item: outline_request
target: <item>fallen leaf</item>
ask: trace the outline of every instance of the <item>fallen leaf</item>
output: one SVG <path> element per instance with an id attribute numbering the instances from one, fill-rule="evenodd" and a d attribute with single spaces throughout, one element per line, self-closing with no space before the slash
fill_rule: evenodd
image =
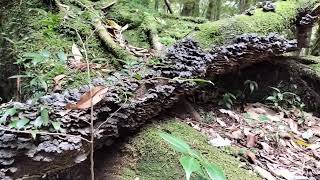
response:
<path id="1" fill-rule="evenodd" d="M 237 131 L 233 131 L 231 134 L 232 138 L 237 139 L 243 138 L 242 137 L 242 131 L 240 130 L 235 130 Z"/>
<path id="2" fill-rule="evenodd" d="M 312 130 L 314 134 L 315 135 L 319 137 L 320 137 L 320 126 L 315 126 L 317 127 L 313 127 Z"/>
<path id="3" fill-rule="evenodd" d="M 55 84 L 59 84 L 60 81 L 66 77 L 66 75 L 62 74 L 60 75 L 59 75 L 53 78 L 53 79 L 55 83 Z"/>
<path id="4" fill-rule="evenodd" d="M 74 57 L 74 63 L 80 63 L 83 58 L 82 54 L 80 50 L 76 44 L 73 44 L 72 47 L 72 53 Z"/>
<path id="5" fill-rule="evenodd" d="M 292 132 L 297 133 L 295 134 L 300 134 L 300 132 L 298 130 L 298 125 L 294 120 L 290 119 L 286 119 L 287 122 Z"/>
<path id="6" fill-rule="evenodd" d="M 320 148 L 320 144 L 319 143 L 317 144 L 311 144 L 311 145 L 307 147 L 307 149 L 316 150 Z"/>
<path id="7" fill-rule="evenodd" d="M 252 152 L 248 150 L 245 152 L 246 159 L 247 157 L 249 161 L 249 162 L 253 163 L 254 165 L 257 159 L 256 155 Z"/>
<path id="8" fill-rule="evenodd" d="M 66 109 L 86 109 L 90 107 L 91 107 L 91 103 L 93 106 L 95 105 L 101 101 L 106 93 L 107 93 L 108 90 L 109 89 L 103 86 L 98 86 L 93 88 L 90 91 L 81 96 L 80 100 L 75 104 L 67 104 Z"/>
<path id="9" fill-rule="evenodd" d="M 220 126 L 225 127 L 227 126 L 225 122 L 222 120 L 220 119 L 222 118 L 216 118 L 216 120 Z"/>
<path id="10" fill-rule="evenodd" d="M 292 172 L 287 169 L 274 169 L 273 172 L 274 173 L 278 176 L 281 177 L 285 178 L 287 180 L 296 180 L 298 179 L 295 172 Z M 305 178 L 300 179 L 301 177 L 299 179 L 299 180 L 303 180 Z"/>
<path id="11" fill-rule="evenodd" d="M 223 109 L 219 109 L 220 112 L 224 114 L 226 114 L 230 117 L 234 119 L 238 122 L 240 121 L 240 119 L 239 115 L 234 112 L 230 110 Z"/>
<path id="12" fill-rule="evenodd" d="M 61 74 L 63 75 L 59 75 L 54 78 L 53 77 L 54 83 L 53 92 L 61 91 L 62 89 L 62 84 L 61 80 L 67 76 L 65 75 Z"/>
<path id="13" fill-rule="evenodd" d="M 276 180 L 276 179 L 271 173 L 264 169 L 258 166 L 253 166 L 253 169 L 262 177 L 268 180 Z"/>
<path id="14" fill-rule="evenodd" d="M 254 147 L 256 145 L 257 139 L 255 134 L 251 133 L 247 135 L 247 142 L 246 146 L 249 147 Z"/>
<path id="15" fill-rule="evenodd" d="M 302 134 L 303 139 L 304 139 L 308 140 L 313 137 L 314 134 L 312 130 L 310 129 L 309 129 Z"/>
<path id="16" fill-rule="evenodd" d="M 269 153 L 273 151 L 273 148 L 270 146 L 268 146 L 270 145 L 264 142 L 260 142 L 258 143 L 262 146 L 263 150 L 264 150 Z"/>
<path id="17" fill-rule="evenodd" d="M 229 139 L 225 138 L 225 139 L 221 137 L 221 136 L 217 134 L 216 137 L 209 140 L 209 144 L 210 144 L 216 147 L 229 146 L 231 145 L 231 141 Z"/>
<path id="18" fill-rule="evenodd" d="M 294 142 L 299 145 L 305 147 L 307 147 L 311 145 L 307 143 L 303 140 L 295 140 Z"/>

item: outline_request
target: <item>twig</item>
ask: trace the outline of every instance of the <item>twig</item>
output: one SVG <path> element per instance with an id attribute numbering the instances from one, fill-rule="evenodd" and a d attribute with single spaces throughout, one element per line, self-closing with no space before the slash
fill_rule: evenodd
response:
<path id="1" fill-rule="evenodd" d="M 121 110 L 126 103 L 128 98 L 127 97 L 126 93 L 125 96 L 126 98 L 124 103 L 114 112 L 102 123 L 95 129 L 95 132 L 99 130 L 104 124 L 108 122 L 108 120 L 110 120 L 115 114 Z"/>
<path id="2" fill-rule="evenodd" d="M 104 10 L 109 8 L 113 6 L 116 2 L 117 1 L 114 1 L 105 6 L 100 9 L 103 10 Z"/>
<path id="3" fill-rule="evenodd" d="M 93 102 L 91 98 L 90 103 L 91 108 L 90 117 L 90 126 L 91 136 L 90 153 L 90 165 L 91 179 L 93 180 L 95 179 L 94 168 L 94 128 L 93 113 L 94 111 L 93 106 Z M 90 87 L 92 86 L 91 81 L 90 68 L 90 64 L 88 59 L 88 55 L 85 44 L 82 39 L 80 35 L 76 29 L 76 31 L 77 35 L 83 47 L 84 52 L 85 54 L 85 58 L 87 66 L 87 70 L 88 76 L 89 85 Z M 90 97 L 92 97 L 92 91 L 88 91 L 90 92 Z"/>
<path id="4" fill-rule="evenodd" d="M 85 141 L 89 143 L 91 143 L 91 141 L 87 140 L 88 139 L 82 137 L 79 135 L 75 135 L 60 133 L 54 133 L 42 131 L 36 131 L 36 134 L 45 135 L 55 135 L 60 136 L 71 137 L 80 138 L 80 139 Z M 16 133 L 31 134 L 35 132 L 28 130 L 18 130 L 12 129 L 2 126 L 0 126 L 0 130 L 3 131 L 11 132 Z"/>

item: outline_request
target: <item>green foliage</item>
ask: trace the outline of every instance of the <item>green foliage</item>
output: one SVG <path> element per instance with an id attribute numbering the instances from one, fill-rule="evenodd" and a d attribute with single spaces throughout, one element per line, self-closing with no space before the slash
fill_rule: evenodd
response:
<path id="1" fill-rule="evenodd" d="M 13 116 L 17 113 L 17 109 L 15 108 L 9 108 L 11 109 L 7 109 L 3 112 L 5 113 L 1 115 L 3 116 L 0 118 L 0 125 L 3 123 L 5 123 L 8 117 L 12 117 Z"/>
<path id="2" fill-rule="evenodd" d="M 278 109 L 285 108 L 290 108 L 295 107 L 300 109 L 304 109 L 302 108 L 306 105 L 301 101 L 301 98 L 297 95 L 291 92 L 283 92 L 279 89 L 274 87 L 270 87 L 273 91 L 271 96 L 267 97 L 266 100 L 270 102 L 274 105 L 274 107 Z"/>
<path id="3" fill-rule="evenodd" d="M 208 163 L 201 155 L 201 154 L 195 151 L 184 141 L 167 133 L 161 133 L 159 134 L 161 138 L 171 145 L 172 149 L 173 149 L 183 154 L 179 161 L 185 171 L 186 175 L 186 179 L 189 180 L 191 176 L 192 173 L 196 173 L 202 177 L 202 178 L 207 179 L 208 177 L 212 180 L 225 180 L 226 178 L 223 172 L 220 168 L 215 165 Z M 205 169 L 205 171 L 202 170 Z"/>
<path id="4" fill-rule="evenodd" d="M 223 94 L 221 99 L 218 104 L 221 105 L 222 105 L 230 109 L 231 109 L 234 104 L 234 101 L 237 99 L 235 95 L 231 93 L 228 92 L 228 93 Z"/>
<path id="5" fill-rule="evenodd" d="M 5 109 L 0 109 L 0 125 L 3 125 L 9 128 L 14 129 L 20 130 L 23 129 L 32 130 L 32 135 L 35 136 L 39 129 L 44 128 L 44 127 L 49 128 L 52 126 L 55 131 L 60 131 L 62 130 L 61 126 L 61 122 L 50 120 L 49 116 L 49 112 L 47 108 L 45 107 L 41 107 L 40 110 L 39 114 L 36 119 L 31 121 L 27 118 L 26 118 L 19 114 L 19 109 L 14 107 L 13 108 Z"/>

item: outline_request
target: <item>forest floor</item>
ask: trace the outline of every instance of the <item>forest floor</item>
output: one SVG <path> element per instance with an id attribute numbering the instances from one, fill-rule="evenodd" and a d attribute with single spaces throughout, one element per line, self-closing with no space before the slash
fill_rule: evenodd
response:
<path id="1" fill-rule="evenodd" d="M 228 179 L 259 179 L 255 173 L 261 177 L 267 179 L 285 179 L 289 180 L 298 179 L 320 179 L 320 131 L 319 118 L 314 116 L 310 113 L 304 112 L 298 109 L 284 110 L 275 109 L 274 106 L 257 103 L 246 104 L 244 107 L 234 107 L 232 110 L 219 108 L 217 105 L 195 105 L 197 111 L 201 117 L 200 121 L 190 112 L 173 109 L 168 117 L 159 119 L 169 119 L 175 117 L 173 121 L 169 121 L 169 125 L 163 122 L 154 124 L 131 139 L 125 141 L 116 148 L 105 150 L 97 153 L 96 168 L 98 179 L 110 179 L 111 177 L 115 179 L 159 179 L 163 178 L 170 179 L 182 179 L 183 175 L 177 159 L 167 161 L 160 158 L 152 157 L 157 155 L 164 156 L 170 156 L 173 151 L 168 148 L 164 154 L 159 153 L 158 150 L 150 150 L 148 144 L 155 149 L 161 149 L 161 143 L 157 144 L 157 140 L 148 143 L 148 135 L 163 130 L 175 133 L 176 130 L 172 131 L 172 126 L 179 126 L 180 130 L 189 127 L 196 129 L 195 133 L 188 132 L 191 137 L 185 137 L 187 142 L 191 142 L 197 139 L 196 131 L 205 136 L 205 140 L 209 147 L 217 151 L 219 159 L 213 159 L 213 162 L 221 166 L 224 171 L 229 168 L 233 168 L 233 165 L 225 167 L 218 162 L 222 160 L 226 163 L 230 161 L 240 167 L 236 170 L 239 175 L 234 175 L 230 169 L 225 172 Z M 170 166 L 172 162 L 176 162 L 175 169 Z M 199 149 L 199 146 L 193 145 L 194 149 Z M 203 153 L 210 153 L 210 151 L 206 152 L 200 147 Z M 166 172 L 169 168 L 170 172 Z"/>

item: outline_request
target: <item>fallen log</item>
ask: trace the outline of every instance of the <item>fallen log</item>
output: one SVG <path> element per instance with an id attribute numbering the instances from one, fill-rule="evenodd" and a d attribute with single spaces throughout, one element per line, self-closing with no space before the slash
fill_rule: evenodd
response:
<path id="1" fill-rule="evenodd" d="M 293 51 L 297 49 L 297 42 L 288 40 L 272 32 L 276 28 L 282 29 L 284 25 L 296 18 L 296 13 L 292 13 L 280 23 L 273 26 L 265 37 L 254 34 L 241 35 L 243 31 L 235 33 L 242 36 L 235 37 L 234 33 L 222 41 L 226 45 L 214 48 L 208 51 L 203 49 L 192 37 L 184 40 L 171 47 L 161 61 L 162 66 L 151 66 L 142 75 L 143 80 L 138 80 L 129 75 L 115 73 L 107 79 L 97 79 L 93 81 L 93 85 L 105 86 L 108 90 L 101 101 L 94 107 L 93 118 L 95 130 L 95 145 L 97 149 L 105 145 L 110 145 L 115 139 L 128 132 L 136 130 L 143 125 L 150 119 L 158 115 L 161 111 L 171 107 L 178 101 L 180 97 L 191 92 L 198 87 L 196 82 L 201 79 L 237 71 L 242 68 L 261 62 L 270 60 L 274 56 Z M 14 108 L 18 112 L 6 118 L 0 128 L 0 178 L 5 179 L 30 178 L 39 178 L 75 165 L 84 161 L 89 153 L 89 147 L 90 127 L 88 123 L 90 116 L 90 110 L 68 110 L 64 107 L 69 103 L 75 103 L 79 101 L 82 94 L 89 91 L 90 87 L 86 86 L 79 89 L 67 90 L 62 93 L 56 93 L 42 97 L 38 102 L 27 101 L 26 103 L 12 102 L 2 105 L 2 109 Z M 58 133 L 51 127 L 46 127 L 39 131 L 32 131 L 32 127 L 27 126 L 25 131 L 20 131 L 9 128 L 9 124 L 16 116 L 29 119 L 33 124 L 40 115 L 43 108 L 49 109 L 49 121 L 57 121 L 61 123 L 62 132 Z M 289 8 L 297 8 L 294 1 L 288 1 Z M 141 72 L 145 67 L 137 66 L 134 72 Z M 221 28 L 220 32 L 226 30 Z"/>

